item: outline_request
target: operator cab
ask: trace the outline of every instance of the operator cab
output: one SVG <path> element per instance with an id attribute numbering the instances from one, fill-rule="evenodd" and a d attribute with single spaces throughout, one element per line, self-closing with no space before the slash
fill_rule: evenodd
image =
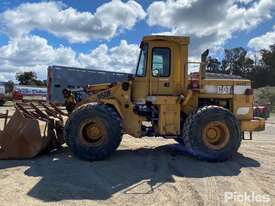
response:
<path id="1" fill-rule="evenodd" d="M 134 78 L 133 83 L 133 101 L 136 103 L 145 103 L 147 96 L 163 96 L 178 95 L 186 89 L 187 81 L 187 69 L 188 51 L 189 37 L 161 36 L 145 36 L 142 41 L 140 45 L 140 53 L 136 70 L 135 80 Z"/>

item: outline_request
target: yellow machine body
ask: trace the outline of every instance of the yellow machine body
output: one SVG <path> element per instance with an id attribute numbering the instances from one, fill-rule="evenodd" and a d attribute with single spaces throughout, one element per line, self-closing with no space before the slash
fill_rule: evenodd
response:
<path id="1" fill-rule="evenodd" d="M 158 122 L 154 126 L 157 135 L 167 137 L 177 137 L 181 132 L 181 116 L 183 113 L 187 115 L 195 111 L 205 103 L 209 102 L 212 104 L 226 108 L 231 111 L 240 122 L 241 131 L 258 131 L 264 129 L 264 122 L 260 119 L 253 119 L 253 94 L 249 93 L 252 89 L 250 80 L 229 78 L 225 79 L 221 78 L 213 78 L 209 79 L 205 77 L 203 61 L 198 63 L 199 71 L 196 76 L 188 74 L 188 51 L 189 37 L 161 36 L 148 36 L 143 38 L 141 45 L 141 52 L 137 72 L 134 78 L 128 82 L 119 82 L 115 84 L 109 84 L 91 85 L 89 88 L 93 95 L 78 103 L 76 107 L 86 103 L 95 102 L 111 105 L 118 111 L 123 121 L 124 132 L 135 137 L 142 137 L 141 127 L 146 118 L 134 112 L 134 107 L 139 104 L 149 103 L 155 106 L 159 112 Z M 161 68 L 161 62 L 167 66 L 169 63 L 169 71 L 164 75 L 158 74 L 159 70 L 155 71 L 155 67 Z M 170 62 L 162 62 L 161 57 L 162 53 Z M 143 62 L 144 71 L 140 72 L 139 68 L 142 60 Z"/>

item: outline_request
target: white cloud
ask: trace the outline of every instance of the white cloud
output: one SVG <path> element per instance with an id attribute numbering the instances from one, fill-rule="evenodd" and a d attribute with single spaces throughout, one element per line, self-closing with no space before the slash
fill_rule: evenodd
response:
<path id="1" fill-rule="evenodd" d="M 13 38 L 9 41 L 7 45 L 2 46 L 0 49 L 0 55 L 1 60 L 12 66 L 22 66 L 20 65 L 29 66 L 33 66 L 39 64 L 47 64 L 51 62 L 57 62 L 62 64 L 67 63 L 72 64 L 76 63 L 72 60 L 75 59 L 75 52 L 70 48 L 66 48 L 61 46 L 56 49 L 49 45 L 48 44 L 47 40 L 42 38 L 38 36 L 24 36 L 17 38 Z"/>
<path id="2" fill-rule="evenodd" d="M 251 3 L 247 7 L 239 5 L 237 0 L 211 0 L 211 2 L 203 0 L 169 0 L 165 1 L 157 1 L 152 3 L 147 10 L 148 14 L 148 18 L 147 23 L 151 26 L 161 26 L 170 30 L 168 34 L 187 35 L 191 36 L 191 55 L 198 56 L 205 48 L 213 48 L 221 46 L 237 32 L 252 29 L 263 21 L 270 18 L 275 7 L 275 3 L 274 0 L 262 0 L 252 3 L 250 1 L 241 1 L 244 3 Z"/>
<path id="3" fill-rule="evenodd" d="M 142 7 L 136 1 L 130 0 L 124 3 L 120 0 L 113 0 L 98 7 L 94 13 L 88 12 L 80 12 L 57 1 L 53 1 L 36 3 L 24 3 L 13 9 L 7 10 L 0 14 L 0 32 L 4 33 L 10 38 L 6 45 L 0 47 L 0 80 L 6 79 L 10 79 L 14 80 L 16 71 L 34 71 L 38 74 L 39 78 L 45 79 L 47 74 L 46 70 L 49 65 L 60 65 L 80 67 L 88 67 L 94 69 L 99 69 L 131 72 L 135 65 L 138 54 L 138 45 L 130 44 L 123 40 L 118 47 L 108 48 L 107 44 L 102 44 L 90 52 L 77 54 L 72 48 L 61 45 L 57 47 L 50 46 L 46 39 L 31 34 L 36 29 L 48 32 L 58 37 L 62 37 L 67 39 L 71 42 L 79 42 L 84 43 L 91 40 L 105 39 L 109 39 L 126 29 L 132 29 L 139 20 L 145 18 L 146 14 Z"/>
<path id="4" fill-rule="evenodd" d="M 248 46 L 253 49 L 256 50 L 264 49 L 268 49 L 270 45 L 275 44 L 275 25 L 273 28 L 273 31 L 268 32 L 260 36 L 253 38 L 248 42 Z"/>
<path id="5" fill-rule="evenodd" d="M 65 47 L 61 45 L 59 47 L 55 48 L 49 45 L 46 39 L 36 36 L 21 36 L 23 37 L 13 38 L 5 45 L 0 48 L 0 80 L 15 80 L 15 73 L 21 71 L 33 71 L 37 73 L 39 78 L 46 79 L 47 72 L 46 68 L 50 65 L 59 65 L 79 67 L 85 67 L 93 69 L 98 69 L 125 72 L 132 72 L 136 64 L 139 51 L 139 47 L 134 44 L 129 44 L 124 40 L 121 41 L 120 45 L 110 48 L 106 45 L 102 44 L 88 53 L 80 53 L 79 55 L 69 47 Z"/>
<path id="6" fill-rule="evenodd" d="M 104 70 L 108 70 L 124 72 L 133 72 L 135 68 L 136 65 L 139 52 L 139 48 L 138 45 L 132 44 L 128 44 L 127 41 L 123 40 L 120 43 L 120 45 L 115 47 L 109 48 L 106 44 L 102 44 L 98 46 L 98 47 L 87 54 L 83 53 L 80 53 L 79 58 L 78 57 L 80 63 L 83 67 L 99 69 Z"/>
<path id="7" fill-rule="evenodd" d="M 70 48 L 66 48 L 62 45 L 57 48 L 54 48 L 48 44 L 47 40 L 37 36 L 23 36 L 16 38 L 11 38 L 7 45 L 0 47 L 0 69 L 1 75 L 3 75 L 8 79 L 14 79 L 15 72 L 22 71 L 33 71 L 37 72 L 38 76 L 42 78 L 46 78 L 46 71 L 47 65 L 53 64 L 76 65 L 80 65 L 76 60 L 76 55 L 74 51 Z"/>
<path id="8" fill-rule="evenodd" d="M 74 43 L 79 42 L 83 43 L 95 39 L 109 39 L 115 36 L 120 30 L 131 29 L 136 23 L 138 21 L 145 18 L 146 14 L 142 7 L 136 2 L 132 0 L 124 3 L 120 0 L 114 0 L 104 4 L 97 8 L 95 13 L 87 12 L 80 12 L 73 8 L 67 7 L 62 3 L 54 1 L 35 3 L 24 3 L 14 9 L 8 10 L 0 14 L 0 21 L 1 31 L 4 32 L 10 36 L 16 37 L 28 34 L 32 31 L 36 29 L 47 31 L 58 37 L 63 37 Z"/>

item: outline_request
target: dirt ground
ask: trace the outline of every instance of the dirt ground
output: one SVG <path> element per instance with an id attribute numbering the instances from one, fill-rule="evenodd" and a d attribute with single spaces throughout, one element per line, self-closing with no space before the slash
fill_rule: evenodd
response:
<path id="1" fill-rule="evenodd" d="M 51 154 L 38 157 L 32 160 L 18 160 L 0 161 L 0 205 L 6 206 L 67 205 L 71 206 L 98 205 L 174 205 L 202 206 L 207 205 L 211 206 L 220 205 L 275 205 L 275 123 L 275 115 L 272 116 L 267 125 L 266 131 L 255 134 L 253 141 L 243 141 L 239 154 L 229 161 L 221 163 L 210 163 L 199 161 L 185 153 L 183 148 L 171 140 L 166 140 L 159 138 L 153 138 L 135 139 L 125 135 L 119 150 L 110 158 L 104 161 L 96 162 L 89 162 L 80 160 L 73 156 L 66 147 L 62 150 Z M 233 193 L 237 195 L 252 194 L 268 197 L 270 201 L 266 202 L 231 200 L 226 201 L 225 193 Z M 2 112 L 7 108 L 1 107 L 0 112 Z"/>

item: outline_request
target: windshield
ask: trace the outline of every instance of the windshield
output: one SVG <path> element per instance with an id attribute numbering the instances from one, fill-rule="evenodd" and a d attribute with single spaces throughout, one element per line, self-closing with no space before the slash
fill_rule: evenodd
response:
<path id="1" fill-rule="evenodd" d="M 146 72 L 146 68 L 147 56 L 147 48 L 148 48 L 147 44 L 143 44 L 143 46 L 141 48 L 139 59 L 137 67 L 136 76 L 143 77 L 141 76 L 145 76 Z"/>

